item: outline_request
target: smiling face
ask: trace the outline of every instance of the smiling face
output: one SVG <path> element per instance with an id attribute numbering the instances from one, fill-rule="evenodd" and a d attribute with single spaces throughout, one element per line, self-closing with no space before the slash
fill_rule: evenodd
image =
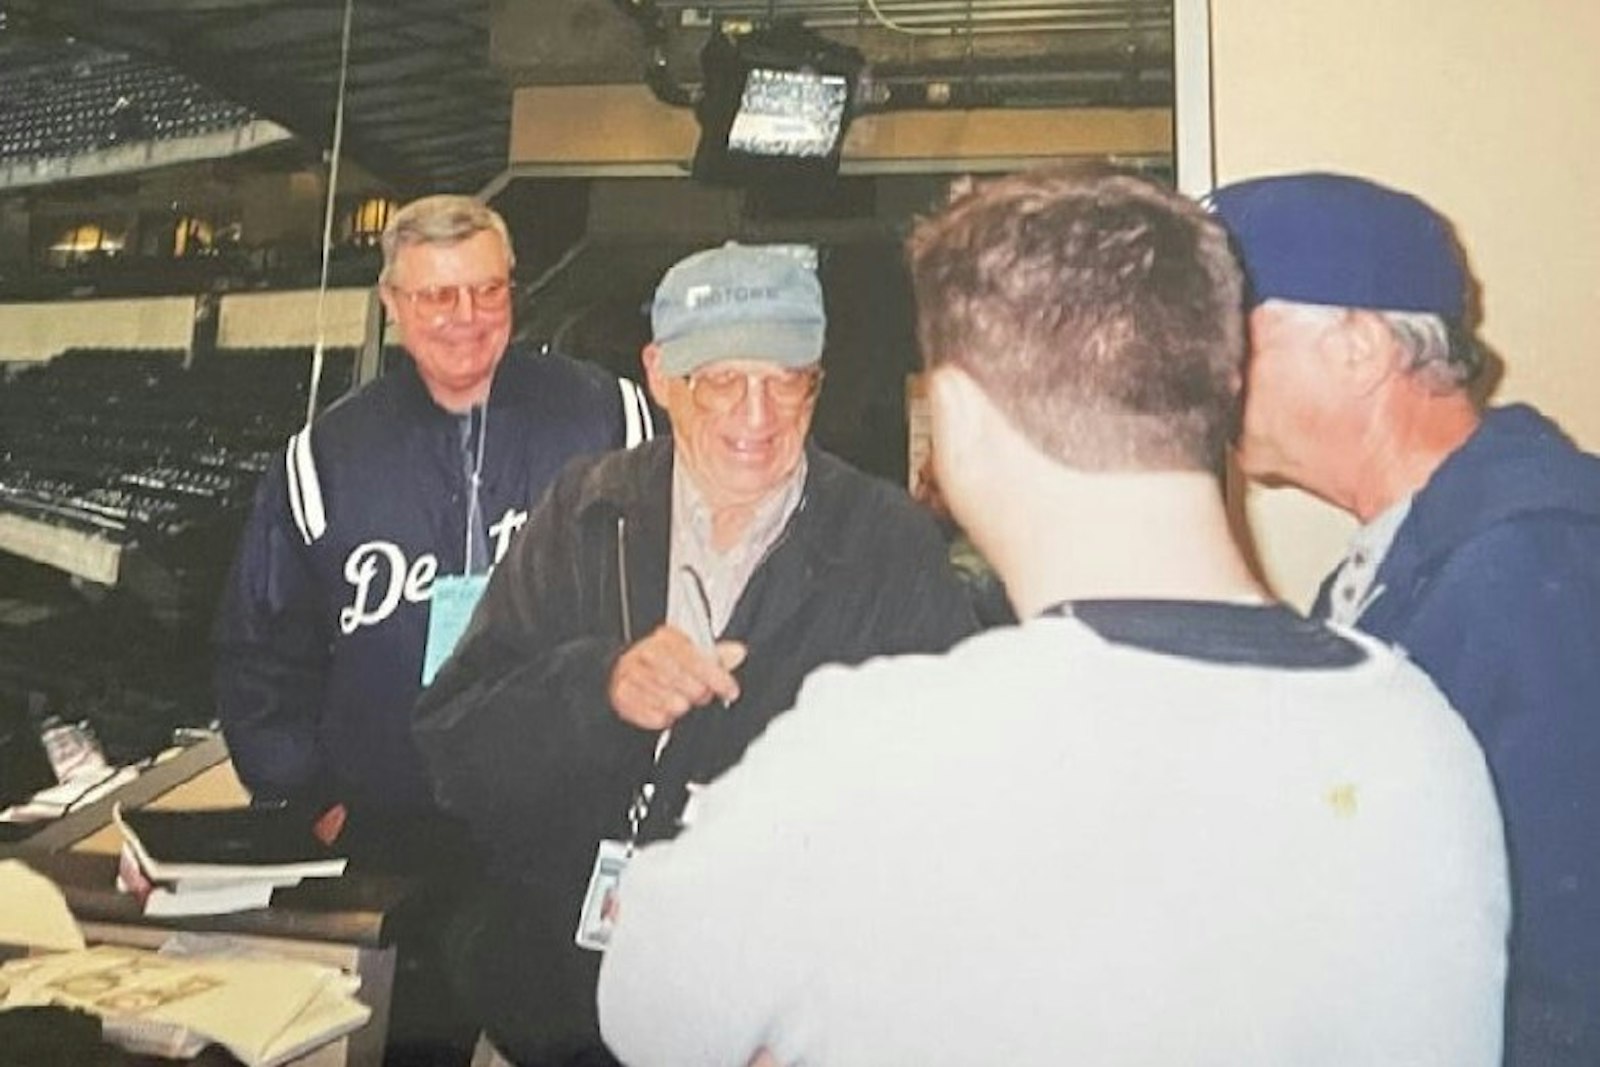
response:
<path id="1" fill-rule="evenodd" d="M 433 399 L 448 411 L 464 411 L 486 398 L 494 371 L 509 341 L 512 317 L 509 304 L 495 309 L 483 309 L 467 289 L 509 280 L 510 257 L 502 237 L 490 229 L 458 241 L 446 243 L 414 243 L 398 249 L 381 294 L 390 315 L 401 327 L 404 343 Z M 443 311 L 428 310 L 409 295 L 426 290 L 462 286 L 452 307 Z"/>
<path id="2" fill-rule="evenodd" d="M 780 486 L 799 464 L 815 406 L 814 395 L 792 407 L 774 402 L 762 379 L 796 373 L 760 359 L 725 359 L 699 367 L 698 374 L 736 373 L 751 376 L 743 397 L 723 414 L 709 409 L 695 396 L 687 378 L 667 375 L 661 369 L 661 351 L 653 345 L 646 347 L 643 359 L 653 397 L 667 412 L 671 421 L 676 461 L 682 465 L 712 509 L 754 505 Z"/>

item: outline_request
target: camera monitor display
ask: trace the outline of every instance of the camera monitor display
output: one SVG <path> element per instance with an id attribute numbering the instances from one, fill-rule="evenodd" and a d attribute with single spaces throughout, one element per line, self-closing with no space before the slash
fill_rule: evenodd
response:
<path id="1" fill-rule="evenodd" d="M 762 157 L 818 159 L 832 155 L 837 149 L 850 93 L 849 81 L 845 76 L 802 70 L 783 70 L 758 67 L 750 69 L 727 139 L 727 150 Z"/>
<path id="2" fill-rule="evenodd" d="M 703 85 L 695 110 L 702 130 L 693 165 L 694 176 L 703 180 L 761 188 L 764 195 L 777 195 L 792 200 L 827 191 L 838 171 L 843 141 L 851 124 L 854 92 L 864 62 L 859 52 L 827 40 L 802 26 L 787 23 L 744 35 L 712 34 L 701 54 Z"/>

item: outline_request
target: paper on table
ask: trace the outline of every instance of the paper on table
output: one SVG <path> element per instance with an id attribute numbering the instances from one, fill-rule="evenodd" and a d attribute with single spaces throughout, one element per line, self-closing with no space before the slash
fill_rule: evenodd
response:
<path id="1" fill-rule="evenodd" d="M 118 890 L 139 898 L 145 915 L 156 917 L 173 917 L 226 914 L 267 907 L 276 888 L 294 886 L 302 880 L 297 877 L 266 877 L 191 879 L 168 883 L 153 882 L 141 868 L 138 858 L 130 844 L 125 843 L 120 854 L 116 882 Z"/>
<path id="2" fill-rule="evenodd" d="M 0 821 L 23 823 L 44 821 L 59 818 L 71 811 L 100 799 L 136 778 L 139 772 L 136 767 L 124 767 L 112 772 L 96 771 L 72 777 L 63 782 L 41 791 L 28 800 L 0 811 Z"/>
<path id="3" fill-rule="evenodd" d="M 218 1041 L 248 1067 L 271 1067 L 359 1027 L 370 1017 L 371 1009 L 352 998 L 360 981 L 335 969 L 305 961 L 268 958 L 176 958 L 128 948 L 101 946 L 80 952 L 32 957 L 0 965 L 0 1007 L 53 1003 L 92 1012 L 105 1019 L 109 1036 L 126 1031 L 145 1047 L 157 1040 L 181 1040 L 181 1029 Z"/>
<path id="4" fill-rule="evenodd" d="M 61 951 L 79 950 L 85 947 L 85 941 L 58 886 L 18 860 L 2 860 L 0 864 L 0 899 L 6 902 L 0 910 L 0 943 Z"/>

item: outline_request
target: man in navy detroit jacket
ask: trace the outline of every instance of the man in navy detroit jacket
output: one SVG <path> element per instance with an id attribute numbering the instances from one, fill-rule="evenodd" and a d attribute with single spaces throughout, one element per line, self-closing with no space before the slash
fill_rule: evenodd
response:
<path id="1" fill-rule="evenodd" d="M 1324 585 L 1315 612 L 1399 644 L 1432 676 L 1484 745 L 1500 793 L 1512 866 L 1515 917 L 1508 991 L 1507 1063 L 1523 1067 L 1600 1063 L 1600 850 L 1594 838 L 1600 815 L 1600 459 L 1577 450 L 1553 424 L 1527 405 L 1478 410 L 1468 390 L 1483 361 L 1467 332 L 1466 275 L 1447 222 L 1416 198 L 1366 181 L 1330 174 L 1303 174 L 1243 182 L 1216 193 L 1214 206 L 1230 229 L 1252 284 L 1252 349 L 1240 460 L 1251 477 L 1296 485 L 1351 513 L 1362 523 L 1346 559 Z"/>
<path id="2" fill-rule="evenodd" d="M 635 443 L 650 432 L 641 390 L 592 366 L 510 345 L 513 247 L 501 216 L 466 196 L 433 196 L 399 210 L 383 234 L 382 298 L 411 359 L 334 407 L 290 439 L 283 458 L 263 477 L 215 627 L 217 707 L 237 771 L 256 800 L 281 800 L 349 812 L 342 844 L 375 863 L 425 867 L 435 844 L 450 849 L 456 836 L 436 812 L 409 731 L 411 709 L 423 687 L 425 654 L 431 668 L 447 652 L 481 582 L 557 472 L 573 457 Z"/>

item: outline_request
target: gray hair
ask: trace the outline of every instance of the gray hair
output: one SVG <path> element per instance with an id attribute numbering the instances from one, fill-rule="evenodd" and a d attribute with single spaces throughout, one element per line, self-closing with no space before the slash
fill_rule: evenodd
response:
<path id="1" fill-rule="evenodd" d="M 1371 310 L 1384 324 L 1406 355 L 1404 371 L 1413 376 L 1431 393 L 1442 394 L 1460 390 L 1468 386 L 1482 370 L 1484 362 L 1482 352 L 1464 327 L 1431 313 Z M 1333 326 L 1345 317 L 1363 309 L 1283 302 L 1302 320 Z"/>
<path id="2" fill-rule="evenodd" d="M 1407 372 L 1418 377 L 1431 393 L 1447 393 L 1465 388 L 1483 368 L 1482 353 L 1465 330 L 1432 313 L 1382 311 L 1377 313 L 1408 354 Z"/>
<path id="3" fill-rule="evenodd" d="M 400 249 L 419 244 L 453 244 L 485 231 L 493 231 L 499 235 L 506 249 L 508 268 L 515 267 L 515 252 L 508 228 L 500 214 L 472 197 L 452 194 L 438 194 L 412 201 L 395 213 L 385 227 L 380 240 L 383 256 L 383 267 L 379 279 L 379 284 L 387 284 Z"/>

